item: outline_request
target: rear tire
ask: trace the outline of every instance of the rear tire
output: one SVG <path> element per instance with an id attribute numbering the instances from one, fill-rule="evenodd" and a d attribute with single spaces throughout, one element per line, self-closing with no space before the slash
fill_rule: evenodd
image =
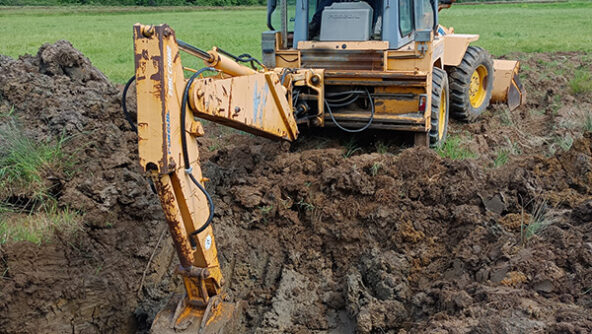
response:
<path id="1" fill-rule="evenodd" d="M 432 74 L 432 89 L 431 112 L 431 128 L 429 132 L 429 143 L 430 147 L 435 147 L 443 144 L 446 139 L 449 116 L 449 90 L 448 77 L 446 72 L 440 68 L 434 67 Z"/>
<path id="2" fill-rule="evenodd" d="M 493 61 L 489 53 L 480 47 L 469 46 L 459 66 L 452 67 L 447 71 L 450 79 L 450 111 L 453 118 L 467 122 L 471 122 L 477 119 L 477 117 L 485 111 L 490 102 L 493 86 Z"/>

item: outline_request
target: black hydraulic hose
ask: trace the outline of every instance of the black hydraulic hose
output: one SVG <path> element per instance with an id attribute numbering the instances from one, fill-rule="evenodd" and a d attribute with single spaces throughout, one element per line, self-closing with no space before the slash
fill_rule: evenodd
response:
<path id="1" fill-rule="evenodd" d="M 190 243 L 195 249 L 196 243 L 193 237 L 202 232 L 209 226 L 210 226 L 213 219 L 214 211 L 214 204 L 210 195 L 207 191 L 195 178 L 192 173 L 192 168 L 190 164 L 188 153 L 185 122 L 187 113 L 186 111 L 189 92 L 190 87 L 193 82 L 198 76 L 207 71 L 217 71 L 213 68 L 207 67 L 199 70 L 192 75 L 188 81 L 185 87 L 182 99 L 181 114 L 181 136 L 183 155 L 183 159 L 186 173 L 187 173 L 192 181 L 200 190 L 205 195 L 209 208 L 209 215 L 205 223 L 200 227 L 191 233 Z"/>
<path id="2" fill-rule="evenodd" d="M 365 90 L 366 92 L 368 97 L 371 108 L 371 115 L 366 125 L 358 129 L 350 129 L 342 126 L 342 125 L 338 123 L 333 114 L 331 110 L 331 108 L 329 104 L 325 99 L 324 103 L 326 108 L 334 124 L 340 129 L 346 132 L 353 133 L 361 132 L 367 129 L 372 123 L 374 119 L 375 110 L 375 106 L 370 93 L 367 88 Z"/>
<path id="3" fill-rule="evenodd" d="M 286 77 L 289 73 L 295 73 L 296 71 L 292 69 L 288 68 L 287 68 L 282 71 L 282 73 L 280 79 L 281 84 L 283 85 Z"/>
<path id="4" fill-rule="evenodd" d="M 347 101 L 343 102 L 335 102 L 327 100 L 328 104 L 333 108 L 337 108 L 347 106 L 357 101 L 359 97 L 359 95 L 356 95 L 351 99 Z"/>
<path id="5" fill-rule="evenodd" d="M 339 96 L 349 94 L 356 94 L 354 93 L 361 94 L 367 92 L 363 90 L 352 90 L 350 91 L 331 92 L 327 92 L 326 91 L 325 96 L 330 97 Z"/>
<path id="6" fill-rule="evenodd" d="M 123 90 L 121 103 L 124 114 L 129 124 L 133 131 L 137 132 L 137 128 L 132 119 L 130 114 L 127 109 L 126 102 L 127 91 L 131 85 L 135 80 L 135 76 L 134 74 L 127 82 Z"/>
<path id="7" fill-rule="evenodd" d="M 238 62 L 242 62 L 247 63 L 245 62 L 250 62 L 253 69 L 256 69 L 253 63 L 253 62 L 257 63 L 260 67 L 264 67 L 260 61 L 253 57 L 249 54 L 245 53 L 238 56 L 236 56 L 218 47 L 217 51 L 233 59 Z"/>

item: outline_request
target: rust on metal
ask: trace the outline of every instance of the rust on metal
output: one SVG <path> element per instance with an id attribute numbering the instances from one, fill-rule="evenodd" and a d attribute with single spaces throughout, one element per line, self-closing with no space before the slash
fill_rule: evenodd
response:
<path id="1" fill-rule="evenodd" d="M 190 267 L 193 262 L 193 252 L 187 238 L 187 234 L 182 223 L 174 192 L 171 186 L 170 177 L 167 175 L 162 176 L 154 174 L 153 173 L 152 178 L 160 200 L 171 235 L 176 250 L 180 261 L 183 267 Z"/>

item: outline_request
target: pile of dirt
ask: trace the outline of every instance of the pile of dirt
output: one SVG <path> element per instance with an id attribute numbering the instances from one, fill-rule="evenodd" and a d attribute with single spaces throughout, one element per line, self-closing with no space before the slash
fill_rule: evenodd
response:
<path id="1" fill-rule="evenodd" d="M 453 124 L 453 134 L 474 136 L 481 158 L 457 161 L 441 158 L 435 151 L 424 148 L 394 148 L 399 154 L 378 153 L 373 143 L 354 150 L 341 147 L 336 139 L 309 137 L 291 145 L 226 131 L 209 123 L 205 130 L 214 135 L 201 139 L 203 169 L 216 205 L 214 227 L 228 290 L 235 299 L 246 301 L 243 333 L 520 333 L 524 332 L 583 333 L 592 332 L 592 137 L 581 129 L 574 133 L 570 149 L 549 151 L 549 146 L 524 147 L 501 168 L 490 168 L 495 156 L 484 153 L 505 145 L 507 134 L 516 130 L 499 125 L 501 107 L 495 107 L 478 124 Z M 156 311 L 180 285 L 171 272 L 177 261 L 169 238 L 160 239 L 165 226 L 157 199 L 151 192 L 137 164 L 136 137 L 125 124 L 119 108 L 121 92 L 66 41 L 43 46 L 36 56 L 0 59 L 0 109 L 15 106 L 17 116 L 30 135 L 39 140 L 65 133 L 72 138 L 65 148 L 79 157 L 79 169 L 71 177 L 59 177 L 58 203 L 84 213 L 85 228 L 72 239 L 57 237 L 48 244 L 9 243 L 0 247 L 1 267 L 0 332 L 142 332 L 148 327 Z M 541 91 L 538 78 L 526 71 L 525 81 L 532 103 L 510 115 L 519 130 L 525 125 Z M 534 67 L 535 59 L 524 64 Z M 579 108 L 575 101 L 567 107 Z"/>
<path id="2" fill-rule="evenodd" d="M 592 167 L 591 140 L 589 136 L 576 142 L 571 150 L 551 158 L 531 157 L 498 169 L 485 170 L 473 161 L 448 161 L 427 149 L 409 149 L 398 155 L 366 154 L 345 158 L 340 149 L 287 152 L 274 156 L 268 155 L 266 145 L 235 148 L 219 152 L 211 161 L 220 167 L 214 179 L 220 219 L 217 226 L 224 256 L 232 263 L 231 288 L 241 299 L 249 300 L 248 325 L 259 332 L 282 333 L 306 333 L 311 331 L 343 333 L 355 329 L 360 333 L 398 332 L 402 329 L 413 333 L 456 332 L 530 332 L 544 329 L 550 332 L 589 332 L 592 328 L 590 285 L 592 281 L 592 211 Z M 541 212 L 532 219 L 527 213 Z M 547 210 L 536 209 L 547 202 Z"/>
<path id="3" fill-rule="evenodd" d="M 0 332 L 43 332 L 47 333 L 84 332 L 134 332 L 139 324 L 134 312 L 138 306 L 137 291 L 143 270 L 163 227 L 163 216 L 157 201 L 137 166 L 136 135 L 125 129 L 120 110 L 118 89 L 78 51 L 69 42 L 61 41 L 51 45 L 44 45 L 35 56 L 25 55 L 16 60 L 4 56 L 0 57 L 0 100 L 2 113 L 14 108 L 13 116 L 29 137 L 41 143 L 60 137 L 69 138 L 64 146 L 66 156 L 74 156 L 77 164 L 73 175 L 53 175 L 52 170 L 46 173 L 53 185 L 52 192 L 57 198 L 58 206 L 84 214 L 84 230 L 71 238 L 62 237 L 58 230 L 54 241 L 40 246 L 25 242 L 0 245 L 0 272 L 4 273 L 1 281 L 0 316 Z M 27 202 L 27 198 L 19 198 L 17 204 Z"/>

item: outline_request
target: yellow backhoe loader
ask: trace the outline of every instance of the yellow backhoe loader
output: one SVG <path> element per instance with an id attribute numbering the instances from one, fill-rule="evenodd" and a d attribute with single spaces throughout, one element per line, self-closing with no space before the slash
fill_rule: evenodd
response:
<path id="1" fill-rule="evenodd" d="M 473 121 L 483 112 L 491 100 L 508 103 L 510 108 L 518 107 L 525 97 L 518 79 L 518 62 L 493 60 L 485 50 L 469 45 L 479 36 L 458 34 L 438 24 L 438 10 L 451 4 L 427 0 L 377 0 L 365 2 L 333 2 L 326 0 L 282 0 L 277 12 L 275 0 L 270 0 L 268 7 L 268 31 L 262 34 L 263 63 L 248 55 L 235 56 L 219 48 L 205 51 L 177 39 L 172 28 L 165 24 L 156 26 L 136 24 L 133 28 L 136 73 L 124 90 L 124 97 L 134 79 L 137 93 L 137 126 L 140 164 L 152 179 L 161 202 L 180 262 L 176 272 L 183 277 L 185 293 L 172 298 L 168 306 L 157 315 L 152 327 L 152 333 L 235 333 L 241 314 L 239 304 L 230 302 L 224 293 L 224 284 L 211 224 L 214 212 L 213 201 L 202 184 L 206 181 L 201 174 L 196 138 L 205 134 L 198 117 L 268 138 L 292 141 L 298 137 L 300 126 L 316 127 L 335 126 L 347 132 L 359 132 L 369 129 L 383 129 L 412 132 L 417 145 L 438 145 L 445 142 L 449 115 L 464 121 Z M 198 70 L 182 67 L 180 51 L 203 59 L 205 67 Z M 275 29 L 274 19 L 280 22 L 279 30 Z"/>

